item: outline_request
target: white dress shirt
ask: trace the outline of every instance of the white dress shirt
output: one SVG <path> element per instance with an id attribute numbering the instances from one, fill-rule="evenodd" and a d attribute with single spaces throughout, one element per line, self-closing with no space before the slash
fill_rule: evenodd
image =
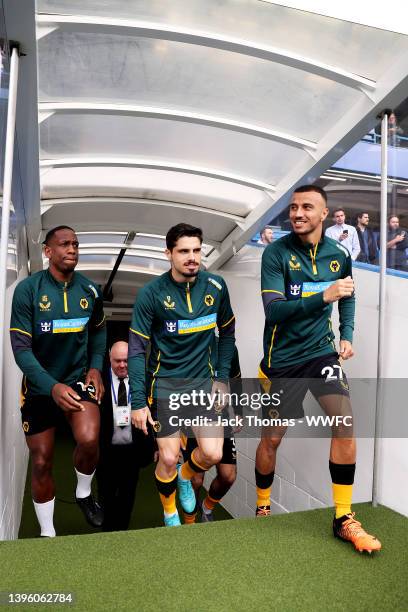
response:
<path id="1" fill-rule="evenodd" d="M 132 437 L 131 424 L 124 426 L 115 426 L 113 411 L 116 406 L 117 406 L 120 380 L 116 375 L 111 368 L 111 389 L 112 409 L 113 427 L 112 444 L 128 444 L 132 443 Z M 123 379 L 125 384 L 127 397 L 129 398 L 129 381 L 128 377 Z"/>
<path id="2" fill-rule="evenodd" d="M 356 229 L 352 225 L 344 224 L 340 225 L 336 224 L 326 229 L 325 235 L 335 240 L 348 249 L 349 252 L 353 260 L 356 260 L 360 252 L 360 245 Z M 340 241 L 339 237 L 343 232 L 344 230 L 348 230 L 348 235 L 345 239 Z"/>

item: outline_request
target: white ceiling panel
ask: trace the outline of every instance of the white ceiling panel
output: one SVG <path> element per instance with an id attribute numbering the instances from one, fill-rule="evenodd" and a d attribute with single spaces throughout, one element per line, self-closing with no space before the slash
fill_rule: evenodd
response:
<path id="1" fill-rule="evenodd" d="M 195 125 L 174 121 L 119 115 L 91 114 L 56 114 L 41 123 L 40 136 L 42 159 L 52 159 L 78 157 L 84 154 L 84 142 L 86 142 L 86 154 L 93 157 L 147 158 L 163 162 L 170 161 L 185 166 L 191 163 L 225 173 L 251 177 L 255 180 L 273 184 L 295 164 L 301 160 L 302 150 L 265 139 L 202 125 Z"/>
<path id="2" fill-rule="evenodd" d="M 61 224 L 71 225 L 77 230 L 96 230 L 105 231 L 109 229 L 132 231 L 138 232 L 142 229 L 151 233 L 166 234 L 171 226 L 182 222 L 201 227 L 207 243 L 220 243 L 236 226 L 235 222 L 227 217 L 209 214 L 209 211 L 203 212 L 192 207 L 180 209 L 155 205 L 151 202 L 132 202 L 114 201 L 101 202 L 97 200 L 93 202 L 68 202 L 56 204 L 49 208 L 42 216 L 44 231 Z"/>
<path id="3" fill-rule="evenodd" d="M 69 100 L 134 103 L 159 106 L 165 99 L 167 108 L 194 110 L 203 109 L 210 114 L 218 114 L 295 134 L 300 137 L 316 141 L 330 126 L 330 111 L 334 107 L 343 112 L 359 99 L 359 92 L 329 79 L 280 64 L 238 53 L 183 43 L 116 34 L 100 34 L 96 32 L 68 32 L 58 29 L 39 40 L 39 98 L 41 102 Z M 295 106 L 302 107 L 302 114 L 294 113 Z"/>
<path id="4" fill-rule="evenodd" d="M 323 57 L 325 62 L 374 80 L 380 76 L 394 55 L 402 50 L 403 36 L 350 22 L 310 13 L 256 0 L 173 0 L 169 2 L 157 0 L 38 0 L 38 12 L 65 15 L 91 16 L 132 21 L 136 20 L 223 34 L 261 44 L 287 49 L 302 56 L 319 58 Z M 373 9 L 365 4 L 365 13 Z M 398 8 L 398 12 L 402 9 L 401 2 Z"/>
<path id="5" fill-rule="evenodd" d="M 41 173 L 42 201 L 54 198 L 102 197 L 125 198 L 142 198 L 154 201 L 165 201 L 212 209 L 219 212 L 244 217 L 255 207 L 261 197 L 259 190 L 234 183 L 190 174 L 149 169 L 114 167 L 47 168 Z"/>

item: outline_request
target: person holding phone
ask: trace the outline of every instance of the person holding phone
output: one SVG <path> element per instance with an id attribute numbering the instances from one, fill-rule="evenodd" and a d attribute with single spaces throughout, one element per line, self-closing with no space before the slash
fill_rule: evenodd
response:
<path id="1" fill-rule="evenodd" d="M 389 218 L 389 223 L 387 241 L 387 267 L 403 271 L 408 271 L 408 266 L 406 250 L 408 247 L 408 238 L 406 234 L 406 231 L 401 229 L 400 225 L 399 216 L 394 215 Z"/>
<path id="2" fill-rule="evenodd" d="M 338 208 L 333 213 L 333 217 L 334 225 L 333 225 L 326 229 L 325 235 L 341 243 L 349 252 L 353 261 L 357 259 L 361 249 L 356 229 L 352 226 L 345 223 L 345 212 L 343 208 Z"/>

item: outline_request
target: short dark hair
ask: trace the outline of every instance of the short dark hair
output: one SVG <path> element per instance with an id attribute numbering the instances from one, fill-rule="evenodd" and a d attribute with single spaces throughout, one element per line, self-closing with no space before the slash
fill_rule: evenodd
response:
<path id="1" fill-rule="evenodd" d="M 191 237 L 195 237 L 199 238 L 201 245 L 203 241 L 202 229 L 188 224 L 183 223 L 179 223 L 168 230 L 166 237 L 166 243 L 167 249 L 171 251 L 175 246 L 177 242 L 180 238 L 184 236 Z"/>
<path id="2" fill-rule="evenodd" d="M 48 231 L 42 244 L 44 245 L 48 245 L 50 240 L 55 234 L 58 231 L 65 229 L 69 230 L 75 233 L 75 230 L 69 226 L 65 225 L 61 225 L 53 228 Z"/>
<path id="3" fill-rule="evenodd" d="M 316 185 L 310 184 L 306 184 L 308 185 L 302 185 L 298 187 L 294 190 L 294 194 L 295 193 L 316 192 L 319 193 L 324 200 L 327 205 L 327 195 L 324 189 Z"/>
<path id="4" fill-rule="evenodd" d="M 390 214 L 388 217 L 388 222 L 390 222 L 392 218 L 396 218 L 399 221 L 400 220 L 398 215 L 396 214 Z"/>
<path id="5" fill-rule="evenodd" d="M 357 212 L 357 217 L 355 218 L 360 219 L 361 219 L 363 215 L 367 214 L 368 216 L 369 214 L 369 212 L 365 210 L 363 211 L 362 211 L 358 213 Z"/>
<path id="6" fill-rule="evenodd" d="M 343 212 L 345 215 L 345 211 L 344 208 L 339 207 L 334 210 L 333 211 L 332 215 L 334 216 L 335 214 L 339 212 Z"/>

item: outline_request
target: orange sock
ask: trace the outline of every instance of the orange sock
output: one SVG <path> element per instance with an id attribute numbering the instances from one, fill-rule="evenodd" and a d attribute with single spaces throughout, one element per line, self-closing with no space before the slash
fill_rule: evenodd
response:
<path id="1" fill-rule="evenodd" d="M 188 462 L 186 462 L 182 464 L 180 471 L 180 475 L 181 475 L 183 479 L 187 480 L 191 480 L 191 479 L 195 474 L 196 473 L 191 467 Z"/>
<path id="2" fill-rule="evenodd" d="M 219 503 L 220 500 L 215 499 L 213 498 L 209 495 L 208 494 L 203 503 L 203 504 L 207 510 L 212 511 L 217 503 Z"/>
<path id="3" fill-rule="evenodd" d="M 167 497 L 160 493 L 160 497 L 163 507 L 164 511 L 166 515 L 170 515 L 173 514 L 177 512 L 176 503 L 176 491 L 169 496 Z"/>
<path id="4" fill-rule="evenodd" d="M 187 524 L 194 524 L 196 521 L 196 512 L 192 513 L 187 513 L 184 511 L 183 510 L 184 519 L 184 523 Z"/>
<path id="5" fill-rule="evenodd" d="M 333 483 L 332 486 L 333 494 L 333 498 L 335 506 L 335 514 L 336 518 L 338 518 L 351 513 L 351 505 L 353 485 L 342 485 Z"/>
<path id="6" fill-rule="evenodd" d="M 173 514 L 177 512 L 176 503 L 177 471 L 172 478 L 168 479 L 164 479 L 160 477 L 155 472 L 155 479 L 160 498 L 165 514 L 169 515 Z"/>
<path id="7" fill-rule="evenodd" d="M 260 487 L 256 487 L 257 495 L 257 505 L 258 507 L 263 506 L 270 506 L 271 487 L 269 487 L 265 489 L 261 489 Z"/>

